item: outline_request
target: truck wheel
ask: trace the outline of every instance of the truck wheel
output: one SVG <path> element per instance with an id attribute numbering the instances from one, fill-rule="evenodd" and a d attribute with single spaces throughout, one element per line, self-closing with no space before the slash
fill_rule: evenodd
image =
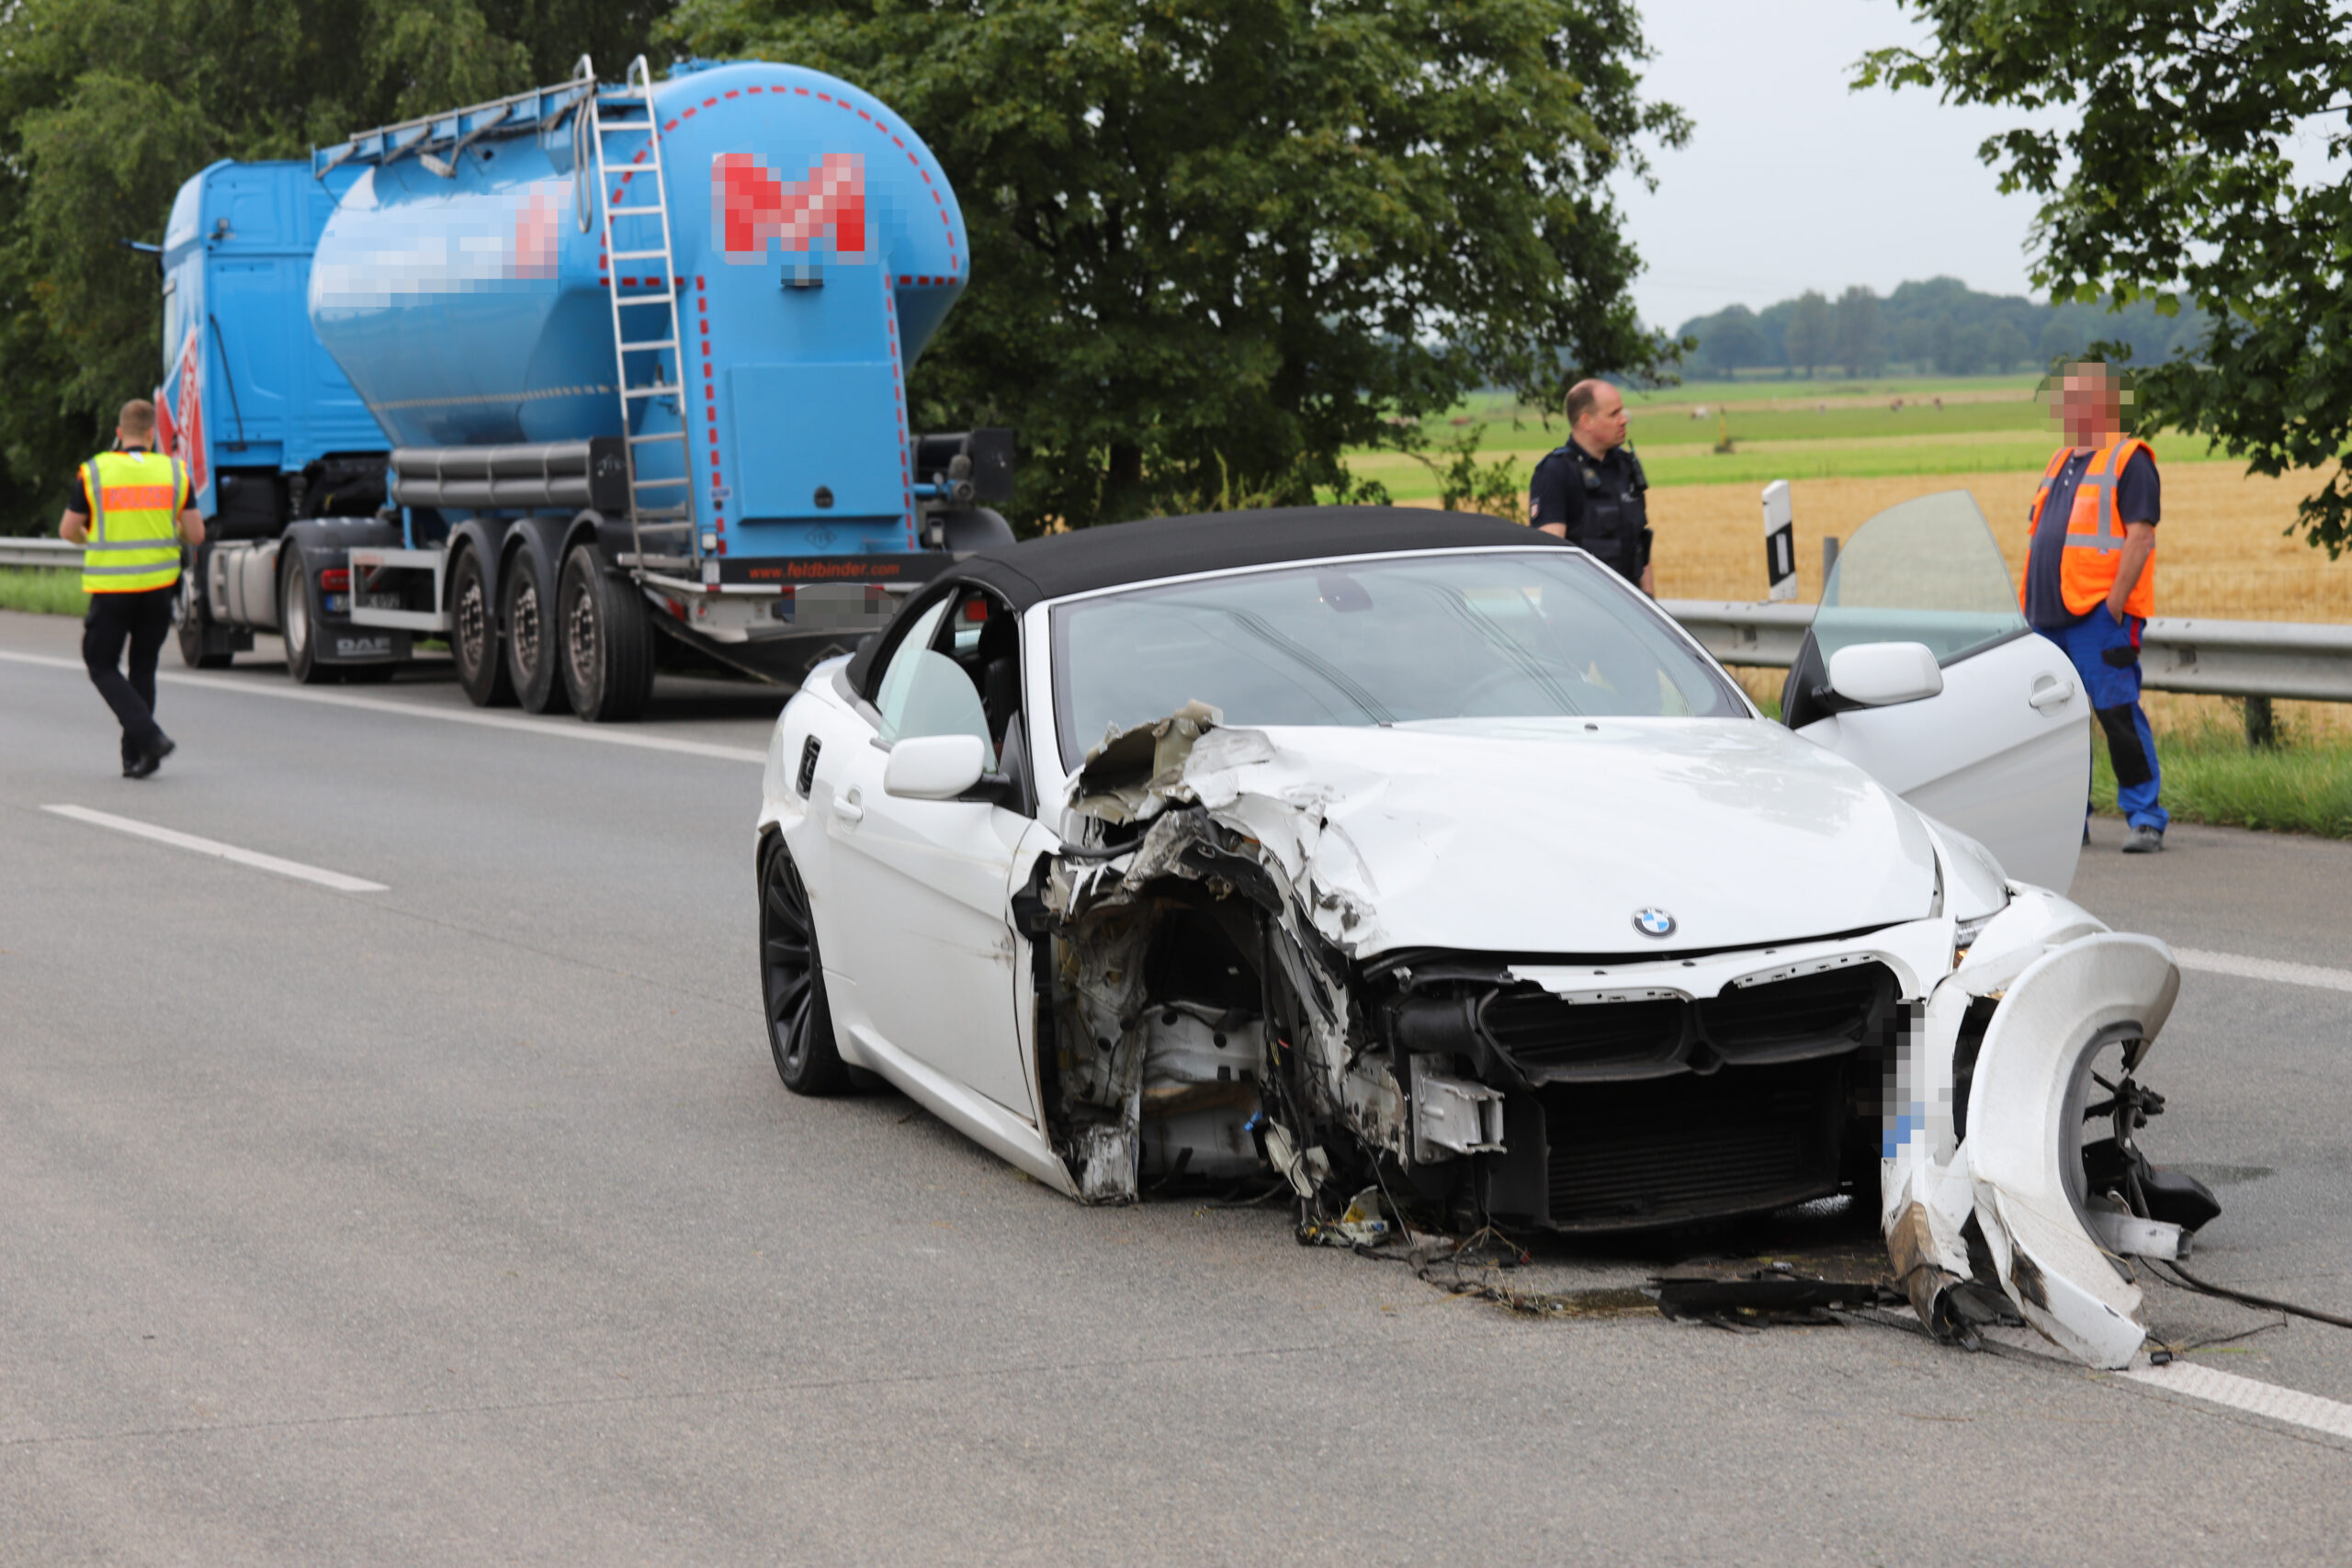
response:
<path id="1" fill-rule="evenodd" d="M 234 651 L 227 646 L 225 629 L 217 633 L 206 604 L 205 596 L 192 570 L 183 570 L 180 585 L 176 636 L 185 666 L 203 670 L 226 668 L 232 664 Z"/>
<path id="2" fill-rule="evenodd" d="M 281 550 L 278 604 L 280 626 L 288 673 L 300 684 L 324 684 L 335 679 L 337 671 L 316 658 L 316 608 L 312 580 L 297 547 L 289 546 Z"/>
<path id="3" fill-rule="evenodd" d="M 552 611 L 556 600 L 538 553 L 526 545 L 509 557 L 501 593 L 506 668 L 516 703 L 527 712 L 543 714 L 565 709 L 568 694 L 559 670 L 557 620 Z"/>
<path id="4" fill-rule="evenodd" d="M 500 645 L 496 620 L 478 549 L 468 548 L 461 554 L 452 574 L 450 649 L 459 682 L 469 702 L 477 707 L 513 705 L 514 699 Z"/>
<path id="5" fill-rule="evenodd" d="M 606 573 L 594 544 L 576 546 L 564 561 L 560 596 L 563 671 L 574 712 L 587 721 L 604 723 L 632 720 L 641 715 L 650 696 L 654 671 L 652 631 L 644 599 L 633 581 Z"/>
<path id="6" fill-rule="evenodd" d="M 763 858 L 761 874 L 760 905 L 761 970 L 765 1015 L 772 1055 L 783 1084 L 793 1093 L 808 1096 L 836 1095 L 854 1087 L 851 1070 L 839 1055 L 826 996 L 808 897 L 788 852 L 775 842 Z"/>

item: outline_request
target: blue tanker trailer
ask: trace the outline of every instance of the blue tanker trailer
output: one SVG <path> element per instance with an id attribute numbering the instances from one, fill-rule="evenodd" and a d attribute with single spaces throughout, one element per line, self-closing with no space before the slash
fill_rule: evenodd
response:
<path id="1" fill-rule="evenodd" d="M 1011 433 L 912 434 L 904 378 L 967 283 L 969 254 L 956 197 L 922 141 L 871 96 L 823 73 L 775 63 L 687 64 L 655 83 L 639 59 L 622 84 L 599 83 L 586 62 L 570 83 L 361 134 L 300 164 L 215 164 L 182 188 L 165 240 L 166 379 L 158 401 L 221 530 L 190 584 L 180 636 L 190 662 L 224 663 L 260 626 L 282 633 L 291 672 L 304 681 L 382 675 L 408 658 L 416 636 L 445 636 L 469 698 L 607 719 L 633 716 L 650 694 L 657 633 L 752 673 L 786 681 L 886 620 L 897 598 L 961 550 L 1010 536 L 986 502 L 1010 497 Z M 317 394 L 300 408 L 279 397 L 272 446 L 224 429 L 260 391 L 300 384 Z M 238 270 L 266 205 L 279 265 L 266 288 Z"/>

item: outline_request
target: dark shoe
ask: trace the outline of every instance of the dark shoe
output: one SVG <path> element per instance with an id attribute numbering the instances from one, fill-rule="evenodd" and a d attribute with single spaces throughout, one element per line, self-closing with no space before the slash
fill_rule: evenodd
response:
<path id="1" fill-rule="evenodd" d="M 2083 829 L 2082 846 L 2088 847 L 2091 843 L 2091 835 L 2089 824 L 2086 819 Z"/>
<path id="2" fill-rule="evenodd" d="M 129 778 L 142 779 L 153 775 L 164 759 L 175 750 L 175 743 L 164 736 L 155 745 L 125 767 L 124 775 Z"/>
<path id="3" fill-rule="evenodd" d="M 2159 852 L 2164 849 L 2164 838 L 2162 829 L 2143 826 L 2133 827 L 2121 851 L 2127 854 L 2143 854 Z"/>

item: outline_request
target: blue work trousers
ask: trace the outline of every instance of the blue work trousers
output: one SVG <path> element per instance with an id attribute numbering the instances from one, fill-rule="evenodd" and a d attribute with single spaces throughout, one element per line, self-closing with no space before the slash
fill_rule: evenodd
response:
<path id="1" fill-rule="evenodd" d="M 2169 816 L 2159 804 L 2161 775 L 2153 734 L 2140 701 L 2142 680 L 2139 654 L 2143 618 L 2127 615 L 2119 625 L 2102 604 L 2078 621 L 2058 628 L 2037 628 L 2065 651 L 2085 688 L 2107 740 L 2118 785 L 2118 805 L 2132 825 L 2164 831 Z"/>

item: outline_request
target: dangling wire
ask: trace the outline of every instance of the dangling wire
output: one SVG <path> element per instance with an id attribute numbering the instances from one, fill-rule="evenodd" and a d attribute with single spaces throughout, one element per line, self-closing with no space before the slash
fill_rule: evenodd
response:
<path id="1" fill-rule="evenodd" d="M 2167 1260 L 2160 1266 L 2177 1275 L 2185 1287 L 2201 1293 L 2266 1310 L 2275 1311 L 2344 1328 L 2352 1328 L 2352 1318 L 2256 1294 L 2213 1284 L 2199 1279 L 2182 1267 L 2177 1260 Z"/>

